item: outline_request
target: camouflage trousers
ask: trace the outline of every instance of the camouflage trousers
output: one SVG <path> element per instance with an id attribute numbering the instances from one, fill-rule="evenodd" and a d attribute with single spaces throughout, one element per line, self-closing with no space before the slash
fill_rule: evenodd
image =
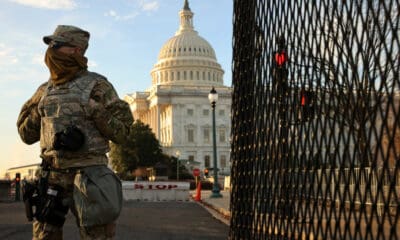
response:
<path id="1" fill-rule="evenodd" d="M 85 227 L 79 227 L 80 235 L 80 239 L 101 240 L 110 240 L 115 239 L 115 231 L 116 223 L 109 223 L 111 224 L 97 226 Z M 63 240 L 63 232 L 62 228 L 51 225 L 46 223 L 42 223 L 35 220 L 33 223 L 33 240 Z"/>
<path id="2" fill-rule="evenodd" d="M 108 224 L 92 226 L 88 227 L 79 226 L 80 221 L 78 215 L 75 210 L 72 198 L 74 183 L 75 173 L 68 173 L 50 172 L 48 182 L 49 180 L 49 185 L 57 185 L 63 187 L 66 192 L 64 196 L 68 202 L 71 202 L 70 207 L 71 212 L 74 214 L 80 234 L 80 239 L 89 240 L 110 240 L 115 238 L 116 223 L 114 222 Z M 63 240 L 63 232 L 62 227 L 58 227 L 47 223 L 43 223 L 35 220 L 33 223 L 33 231 L 32 229 L 33 236 L 32 240 Z"/>

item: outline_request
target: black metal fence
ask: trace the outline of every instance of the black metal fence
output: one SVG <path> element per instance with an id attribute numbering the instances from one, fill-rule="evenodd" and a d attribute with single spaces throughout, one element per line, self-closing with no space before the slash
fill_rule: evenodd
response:
<path id="1" fill-rule="evenodd" d="M 232 127 L 232 182 L 230 239 L 400 239 L 400 70 L 400 0 L 339 1 L 335 0 L 305 0 L 299 1 L 279 0 L 234 0 L 234 29 Z"/>

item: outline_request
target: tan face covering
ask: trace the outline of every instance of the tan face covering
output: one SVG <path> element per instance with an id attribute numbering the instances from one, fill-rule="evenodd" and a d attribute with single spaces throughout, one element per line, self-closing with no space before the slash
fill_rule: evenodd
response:
<path id="1" fill-rule="evenodd" d="M 70 55 L 65 54 L 58 51 L 49 47 L 46 52 L 45 58 L 45 62 L 50 72 L 50 77 L 53 83 L 56 85 L 62 84 L 75 78 L 79 72 L 87 69 L 87 58 L 77 53 Z"/>

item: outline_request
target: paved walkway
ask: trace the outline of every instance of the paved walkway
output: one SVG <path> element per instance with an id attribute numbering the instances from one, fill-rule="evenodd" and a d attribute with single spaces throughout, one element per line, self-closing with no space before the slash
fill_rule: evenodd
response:
<path id="1" fill-rule="evenodd" d="M 205 210 L 204 207 L 193 201 L 159 201 L 155 202 L 145 201 L 125 201 L 123 204 L 123 209 L 117 221 L 116 240 L 219 240 L 226 240 L 229 233 L 229 226 L 228 226 Z M 25 214 L 23 202 L 10 202 L 8 203 L 0 203 L 0 240 L 21 240 L 32 239 L 32 223 L 28 222 Z M 79 232 L 76 226 L 76 222 L 71 212 L 69 212 L 64 227 L 64 239 L 69 240 L 79 239 Z"/>
<path id="2" fill-rule="evenodd" d="M 230 211 L 230 192 L 229 190 L 225 190 L 221 191 L 221 193 L 223 197 L 221 198 L 210 198 L 211 193 L 212 194 L 211 190 L 202 190 L 201 193 L 201 201 L 197 202 L 202 205 L 213 214 L 213 216 L 220 220 L 224 223 L 228 225 L 229 225 L 230 217 L 231 216 Z M 193 199 L 194 201 L 196 198 L 196 190 L 194 190 L 190 192 Z"/>

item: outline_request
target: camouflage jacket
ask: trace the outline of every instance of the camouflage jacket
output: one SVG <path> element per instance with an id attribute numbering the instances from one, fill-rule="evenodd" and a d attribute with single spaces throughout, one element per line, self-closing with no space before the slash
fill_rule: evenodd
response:
<path id="1" fill-rule="evenodd" d="M 129 106 L 126 102 L 120 100 L 112 85 L 103 76 L 93 73 L 87 72 L 82 75 L 97 76 L 96 83 L 92 89 L 88 105 L 86 110 L 95 127 L 106 140 L 110 140 L 116 143 L 120 144 L 124 143 L 129 133 L 129 128 L 133 121 Z M 41 140 L 42 156 L 46 157 L 50 155 L 48 149 L 42 143 L 44 139 L 41 139 L 41 130 L 44 118 L 41 117 L 43 114 L 39 108 L 40 103 L 47 94 L 48 84 L 47 82 L 40 86 L 33 96 L 24 104 L 20 113 L 17 123 L 18 131 L 23 141 L 29 145 Z M 92 153 L 88 153 L 84 154 L 79 157 L 75 156 L 75 161 L 69 161 L 68 165 L 60 166 L 56 163 L 54 167 L 78 167 L 84 165 L 94 165 L 107 162 L 104 152 L 99 152 L 98 154 Z"/>

